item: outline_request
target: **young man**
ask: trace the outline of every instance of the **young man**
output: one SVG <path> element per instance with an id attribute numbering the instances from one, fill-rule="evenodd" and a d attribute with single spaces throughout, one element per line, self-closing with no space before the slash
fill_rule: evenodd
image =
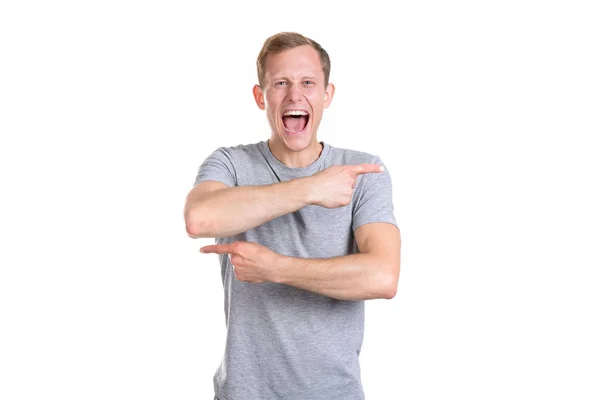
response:
<path id="1" fill-rule="evenodd" d="M 271 131 L 270 139 L 258 143 L 218 148 L 201 165 L 193 188 L 187 198 L 184 212 L 187 232 L 191 238 L 214 237 L 217 244 L 203 247 L 201 253 L 218 253 L 224 288 L 227 334 L 224 358 L 214 376 L 215 397 L 224 400 L 286 399 L 364 400 L 360 374 L 359 357 L 363 336 L 365 299 L 394 298 L 397 289 L 400 267 L 400 235 L 393 213 L 391 180 L 379 157 L 362 152 L 338 148 L 317 140 L 317 131 L 324 110 L 332 101 L 335 86 L 329 82 L 330 61 L 327 53 L 318 43 L 299 34 L 286 32 L 274 35 L 266 40 L 257 60 L 258 82 L 253 91 L 257 106 L 266 112 Z"/>

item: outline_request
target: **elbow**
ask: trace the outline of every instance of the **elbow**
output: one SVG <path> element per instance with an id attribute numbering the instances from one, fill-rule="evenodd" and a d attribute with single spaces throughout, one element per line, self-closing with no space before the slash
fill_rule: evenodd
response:
<path id="1" fill-rule="evenodd" d="M 186 220 L 185 224 L 186 230 L 187 233 L 190 238 L 194 239 L 203 237 L 203 232 L 200 226 L 196 221 Z"/>
<path id="2" fill-rule="evenodd" d="M 394 298 L 397 294 L 398 286 L 399 274 L 393 273 L 386 273 L 385 277 L 382 279 L 384 283 L 381 287 L 381 298 L 390 300 Z"/>
<path id="3" fill-rule="evenodd" d="M 210 224 L 206 219 L 201 217 L 202 213 L 198 212 L 198 210 L 186 210 L 184 218 L 185 220 L 185 228 L 187 233 L 189 237 L 194 239 L 210 237 Z"/>
<path id="4" fill-rule="evenodd" d="M 382 298 L 391 300 L 392 299 L 396 296 L 397 292 L 397 283 L 395 284 L 391 284 L 386 287 L 384 292 L 382 294 Z"/>
<path id="5" fill-rule="evenodd" d="M 219 226 L 215 220 L 207 219 L 192 219 L 194 218 L 186 219 L 185 223 L 186 227 L 186 231 L 189 237 L 193 239 L 204 238 L 221 238 L 232 235 L 232 233 L 229 233 L 219 228 Z"/>
<path id="6" fill-rule="evenodd" d="M 367 292 L 365 299 L 392 299 L 397 295 L 399 276 L 399 265 L 389 260 L 385 261 L 378 260 L 376 265 L 372 265 L 374 273 L 371 277 L 368 294 Z"/>

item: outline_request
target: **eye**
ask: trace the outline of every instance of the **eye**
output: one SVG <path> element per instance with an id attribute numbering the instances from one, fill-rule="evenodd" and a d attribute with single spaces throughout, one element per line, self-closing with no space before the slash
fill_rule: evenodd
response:
<path id="1" fill-rule="evenodd" d="M 309 86 L 313 84 L 315 82 L 308 80 L 306 80 L 305 82 L 304 80 L 304 84 Z"/>
<path id="2" fill-rule="evenodd" d="M 276 86 L 282 86 L 286 85 L 286 82 L 284 81 L 278 81 L 280 82 L 276 82 L 275 85 Z"/>

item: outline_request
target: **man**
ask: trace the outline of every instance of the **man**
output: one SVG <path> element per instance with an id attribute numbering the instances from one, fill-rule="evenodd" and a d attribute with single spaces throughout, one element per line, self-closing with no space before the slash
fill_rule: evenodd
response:
<path id="1" fill-rule="evenodd" d="M 378 157 L 366 153 L 338 148 L 317 140 L 317 130 L 324 110 L 332 101 L 335 86 L 329 82 L 330 63 L 328 54 L 318 43 L 299 34 L 286 32 L 274 35 L 266 40 L 257 60 L 258 82 L 253 91 L 257 106 L 266 112 L 271 131 L 270 139 L 258 143 L 218 148 L 200 166 L 194 187 L 188 195 L 184 212 L 187 231 L 191 238 L 214 237 L 217 244 L 203 247 L 201 253 L 219 253 L 224 290 L 227 333 L 224 357 L 214 376 L 215 398 L 222 400 L 289 399 L 306 400 L 364 400 L 358 359 L 362 343 L 364 322 L 364 300 L 395 297 L 400 269 L 400 235 L 393 213 L 391 179 Z"/>

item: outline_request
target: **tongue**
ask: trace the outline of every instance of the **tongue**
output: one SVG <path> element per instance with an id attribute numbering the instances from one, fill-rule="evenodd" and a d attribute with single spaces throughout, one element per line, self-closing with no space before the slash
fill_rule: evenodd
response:
<path id="1" fill-rule="evenodd" d="M 308 118 L 307 116 L 293 117 L 292 117 L 287 116 L 283 117 L 283 123 L 286 128 L 291 131 L 296 132 L 302 131 L 305 127 L 307 123 Z"/>

